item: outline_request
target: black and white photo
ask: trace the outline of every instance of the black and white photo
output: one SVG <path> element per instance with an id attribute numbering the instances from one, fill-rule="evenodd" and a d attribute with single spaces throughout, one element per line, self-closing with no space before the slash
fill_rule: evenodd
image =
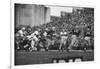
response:
<path id="1" fill-rule="evenodd" d="M 22 65 L 39 64 L 58 63 L 82 62 L 87 61 L 93 61 L 94 59 L 94 8 L 88 7 L 79 7 L 69 6 L 51 5 L 45 5 L 33 4 L 29 4 L 15 3 L 14 6 L 14 65 Z"/>

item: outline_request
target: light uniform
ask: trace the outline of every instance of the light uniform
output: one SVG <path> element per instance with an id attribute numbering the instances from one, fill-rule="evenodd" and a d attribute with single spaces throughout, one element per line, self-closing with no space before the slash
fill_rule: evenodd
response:
<path id="1" fill-rule="evenodd" d="M 60 34 L 61 36 L 61 40 L 59 49 L 61 49 L 62 45 L 64 44 L 65 45 L 68 37 L 67 34 L 69 33 L 65 32 L 61 32 Z"/>
<path id="2" fill-rule="evenodd" d="M 47 36 L 47 32 L 44 32 L 43 35 L 44 36 L 46 37 Z"/>
<path id="3" fill-rule="evenodd" d="M 90 37 L 86 37 L 83 39 L 87 40 L 90 40 Z"/>
<path id="4" fill-rule="evenodd" d="M 18 32 L 21 37 L 23 37 L 25 33 L 21 30 L 18 31 Z"/>
<path id="5" fill-rule="evenodd" d="M 29 36 L 26 36 L 30 39 L 33 39 L 34 41 L 38 41 L 38 38 L 35 36 L 40 34 L 38 33 L 40 32 L 36 31 Z"/>
<path id="6" fill-rule="evenodd" d="M 38 33 L 40 32 L 36 31 L 29 36 L 27 36 L 30 41 L 31 39 L 31 44 L 32 50 L 37 50 L 37 47 L 36 49 L 35 45 L 38 41 L 39 40 L 37 36 L 35 36 L 40 34 Z"/>
<path id="7" fill-rule="evenodd" d="M 39 35 L 39 32 L 38 31 L 34 31 L 34 34 Z"/>
<path id="8" fill-rule="evenodd" d="M 61 37 L 62 41 L 63 41 L 69 37 L 65 36 L 67 35 L 67 32 L 62 32 L 60 33 Z"/>

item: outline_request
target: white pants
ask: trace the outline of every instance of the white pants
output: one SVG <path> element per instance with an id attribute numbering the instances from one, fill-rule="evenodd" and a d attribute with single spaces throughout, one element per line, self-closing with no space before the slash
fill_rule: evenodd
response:
<path id="1" fill-rule="evenodd" d="M 37 50 L 37 48 L 35 46 L 35 41 L 32 40 L 31 43 L 32 50 Z"/>
<path id="2" fill-rule="evenodd" d="M 90 37 L 86 36 L 88 37 L 83 38 L 87 41 L 88 41 L 89 47 L 90 45 Z"/>
<path id="3" fill-rule="evenodd" d="M 62 44 L 66 45 L 66 42 L 68 37 L 66 36 L 62 36 L 61 39 L 60 45 L 59 49 L 62 49 L 60 48 L 64 45 Z"/>

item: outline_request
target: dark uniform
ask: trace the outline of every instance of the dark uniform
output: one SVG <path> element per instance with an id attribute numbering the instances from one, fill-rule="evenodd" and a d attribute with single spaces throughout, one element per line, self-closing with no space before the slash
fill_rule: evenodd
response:
<path id="1" fill-rule="evenodd" d="M 92 35 L 91 36 L 91 31 L 88 30 L 84 32 L 84 37 L 91 37 Z"/>
<path id="2" fill-rule="evenodd" d="M 77 29 L 73 29 L 72 32 L 72 34 L 77 36 L 78 38 L 79 36 L 81 32 L 81 31 Z"/>
<path id="3" fill-rule="evenodd" d="M 48 30 L 50 31 L 47 31 L 47 37 L 52 40 L 53 34 L 56 32 L 52 30 Z"/>

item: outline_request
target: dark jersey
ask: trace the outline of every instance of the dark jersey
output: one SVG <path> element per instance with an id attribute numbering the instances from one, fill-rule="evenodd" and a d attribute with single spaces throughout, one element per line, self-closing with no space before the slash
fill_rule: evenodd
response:
<path id="1" fill-rule="evenodd" d="M 40 31 L 40 36 L 43 37 L 43 35 L 44 31 Z"/>
<path id="2" fill-rule="evenodd" d="M 90 28 L 86 28 L 84 31 L 84 37 L 87 36 L 89 37 L 92 36 L 92 33 Z"/>
<path id="3" fill-rule="evenodd" d="M 51 30 L 49 31 L 47 31 L 47 37 L 50 39 L 52 39 L 53 35 L 55 32 L 56 31 Z"/>
<path id="4" fill-rule="evenodd" d="M 73 29 L 72 32 L 72 34 L 77 36 L 78 38 L 79 36 L 81 31 L 79 30 L 77 30 Z"/>
<path id="5" fill-rule="evenodd" d="M 53 30 L 49 30 L 51 31 L 47 31 L 47 35 L 53 36 L 54 32 Z"/>
<path id="6" fill-rule="evenodd" d="M 91 35 L 91 31 L 86 31 L 85 33 L 84 31 L 84 36 L 86 36 L 90 37 Z"/>

